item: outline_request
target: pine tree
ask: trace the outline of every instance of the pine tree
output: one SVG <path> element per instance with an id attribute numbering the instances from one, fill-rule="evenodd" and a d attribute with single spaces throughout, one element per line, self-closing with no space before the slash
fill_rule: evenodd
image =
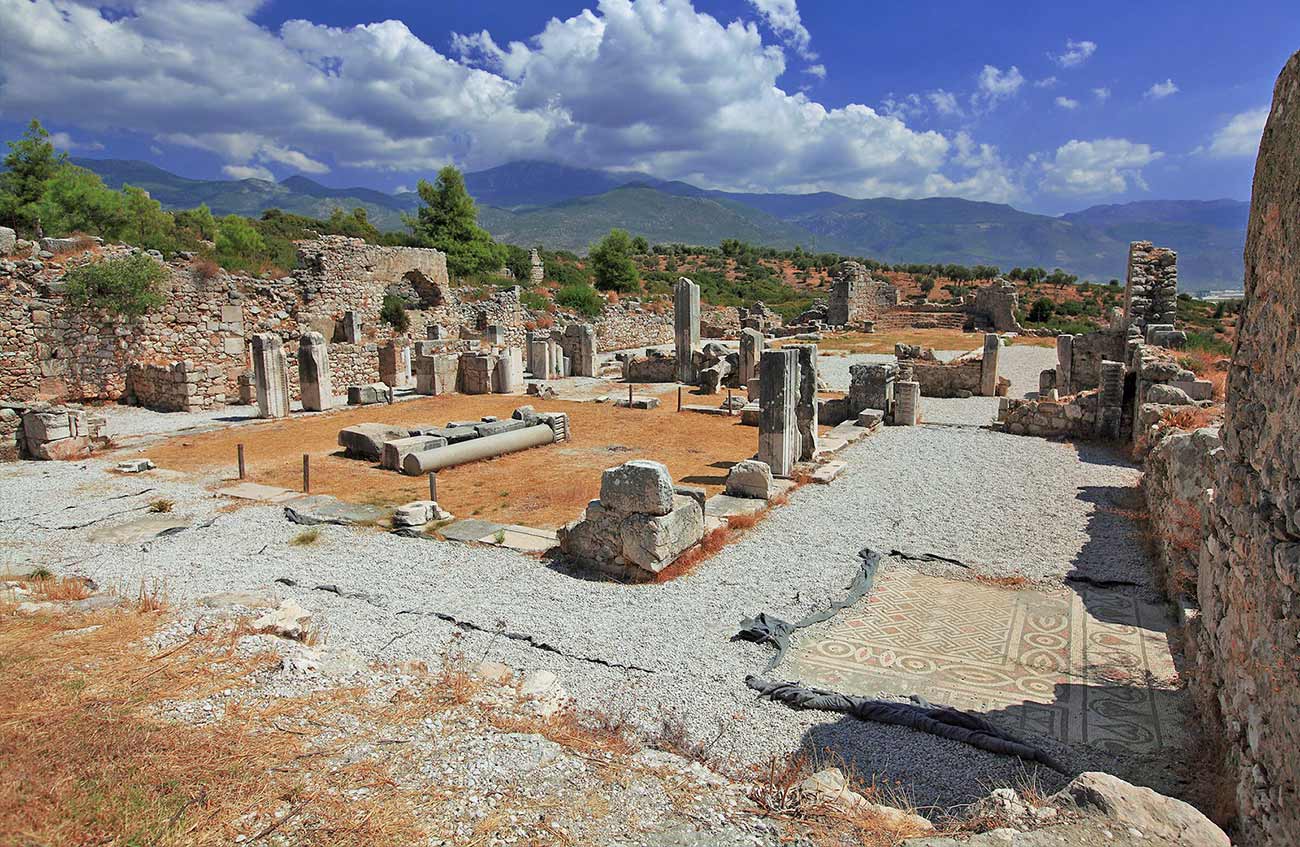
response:
<path id="1" fill-rule="evenodd" d="M 33 119 L 20 140 L 8 142 L 9 152 L 3 160 L 4 172 L 0 174 L 0 224 L 27 231 L 34 229 L 38 213 L 36 206 L 44 193 L 47 184 L 67 161 L 66 153 L 57 153 L 50 139 L 50 135 L 37 120 Z"/>
<path id="2" fill-rule="evenodd" d="M 489 233 L 477 225 L 477 207 L 466 189 L 463 174 L 453 166 L 446 166 L 440 171 L 434 185 L 420 179 L 417 191 L 423 203 L 415 217 L 406 216 L 405 222 L 420 241 L 445 253 L 450 274 L 457 277 L 488 274 L 500 268 L 506 259 L 505 249 L 494 242 Z"/>

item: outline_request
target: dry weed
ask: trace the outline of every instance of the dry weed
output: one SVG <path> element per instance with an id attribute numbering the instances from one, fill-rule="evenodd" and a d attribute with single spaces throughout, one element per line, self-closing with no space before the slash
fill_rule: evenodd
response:
<path id="1" fill-rule="evenodd" d="M 149 511 L 153 513 L 170 513 L 173 509 L 175 504 L 173 500 L 162 498 L 153 500 L 149 504 Z"/>

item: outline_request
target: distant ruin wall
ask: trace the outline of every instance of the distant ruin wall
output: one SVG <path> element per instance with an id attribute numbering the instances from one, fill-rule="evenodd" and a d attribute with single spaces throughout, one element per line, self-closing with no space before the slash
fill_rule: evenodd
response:
<path id="1" fill-rule="evenodd" d="M 1103 360 L 1124 361 L 1126 356 L 1126 338 L 1123 330 L 1103 330 L 1074 336 L 1071 347 L 1072 351 L 1070 367 L 1070 390 L 1074 392 L 1098 388 L 1101 364 Z"/>
<path id="2" fill-rule="evenodd" d="M 983 363 L 981 358 L 965 359 L 950 363 L 909 360 L 908 364 L 913 366 L 915 380 L 920 383 L 922 396 L 941 398 L 947 398 L 976 395 L 980 394 Z"/>
<path id="3" fill-rule="evenodd" d="M 1245 293 L 1228 385 L 1222 461 L 1218 463 L 1198 569 L 1197 598 L 1202 609 L 1191 642 L 1196 654 L 1191 665 L 1191 687 L 1208 722 L 1206 734 L 1223 743 L 1227 773 L 1235 781 L 1240 844 L 1291 844 L 1300 829 L 1300 689 L 1300 343 L 1294 328 L 1300 324 L 1300 169 L 1300 53 L 1295 54 L 1279 76 L 1256 166 L 1245 256 Z"/>
<path id="4" fill-rule="evenodd" d="M 607 305 L 601 315 L 593 321 L 597 335 L 597 350 L 601 352 L 639 348 L 673 343 L 673 316 L 671 308 L 653 308 L 635 301 Z M 574 322 L 590 320 L 575 317 Z"/>

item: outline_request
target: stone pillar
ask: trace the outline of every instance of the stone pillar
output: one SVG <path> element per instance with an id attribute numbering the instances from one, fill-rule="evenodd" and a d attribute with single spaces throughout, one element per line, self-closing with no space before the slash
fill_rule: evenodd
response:
<path id="1" fill-rule="evenodd" d="M 748 385 L 749 381 L 757 377 L 759 360 L 764 349 L 765 341 L 763 333 L 751 328 L 745 328 L 740 331 L 739 379 L 740 385 Z"/>
<path id="2" fill-rule="evenodd" d="M 566 358 L 563 354 L 563 350 L 557 339 L 558 332 L 553 332 L 551 337 L 548 341 L 549 373 L 551 379 L 558 379 L 568 375 L 565 363 Z"/>
<path id="3" fill-rule="evenodd" d="M 303 409 L 309 411 L 323 411 L 331 408 L 333 399 L 331 374 L 328 353 L 328 342 L 320 332 L 305 332 L 300 338 L 298 354 L 298 361 L 300 392 Z"/>
<path id="4" fill-rule="evenodd" d="M 446 334 L 441 326 L 436 324 L 430 324 L 426 326 L 426 338 L 429 340 L 442 340 L 446 338 Z"/>
<path id="5" fill-rule="evenodd" d="M 530 262 L 530 282 L 535 286 L 542 284 L 544 280 L 544 265 L 539 253 L 538 249 L 534 248 L 530 250 L 529 258 Z"/>
<path id="6" fill-rule="evenodd" d="M 1148 324 L 1174 324 L 1176 320 L 1177 275 L 1176 254 L 1172 249 L 1154 246 L 1150 241 L 1135 241 L 1130 244 L 1124 303 L 1124 318 L 1126 330 L 1144 338 Z"/>
<path id="7" fill-rule="evenodd" d="M 758 460 L 768 464 L 774 475 L 789 478 L 800 453 L 801 439 L 796 411 L 800 389 L 799 352 L 793 348 L 764 351 L 760 359 L 759 436 Z"/>
<path id="8" fill-rule="evenodd" d="M 1071 386 L 1072 380 L 1071 374 L 1074 336 L 1070 334 L 1058 335 L 1056 342 L 1057 359 L 1055 387 L 1061 395 L 1069 395 L 1073 393 Z"/>
<path id="9" fill-rule="evenodd" d="M 681 277 L 674 288 L 674 331 L 677 362 L 677 381 L 686 384 L 695 384 L 699 378 L 695 368 L 694 354 L 699 345 L 700 337 L 700 291 L 698 286 L 687 278 Z"/>
<path id="10" fill-rule="evenodd" d="M 529 370 L 535 379 L 542 380 L 548 380 L 552 378 L 551 367 L 551 358 L 549 344 L 549 339 L 535 339 L 528 342 L 529 362 Z"/>
<path id="11" fill-rule="evenodd" d="M 287 364 L 281 337 L 273 333 L 262 333 L 253 335 L 252 344 L 256 396 L 260 417 L 269 418 L 287 417 L 289 413 L 289 398 Z"/>
<path id="12" fill-rule="evenodd" d="M 854 418 L 865 409 L 877 409 L 888 418 L 894 402 L 895 388 L 899 369 L 897 363 L 882 363 L 878 364 L 856 364 L 849 367 L 851 380 L 848 401 L 849 418 Z"/>
<path id="13" fill-rule="evenodd" d="M 413 368 L 415 384 L 415 393 L 422 395 L 436 395 L 436 380 L 434 364 L 434 357 L 437 353 L 438 345 L 428 341 L 419 341 L 414 344 L 413 359 Z"/>
<path id="14" fill-rule="evenodd" d="M 994 333 L 986 333 L 984 339 L 983 352 L 981 368 L 980 395 L 989 397 L 996 396 L 998 383 L 998 363 L 1001 344 L 1000 337 Z"/>
<path id="15" fill-rule="evenodd" d="M 346 342 L 352 344 L 356 344 L 361 343 L 362 331 L 359 317 L 354 310 L 349 310 L 344 312 L 343 321 L 343 335 Z"/>
<path id="16" fill-rule="evenodd" d="M 507 347 L 497 357 L 494 392 L 506 394 L 521 393 L 524 388 L 522 351 L 516 347 Z"/>
<path id="17" fill-rule="evenodd" d="M 589 324 L 571 324 L 565 328 L 562 340 L 562 348 L 571 361 L 571 371 L 573 376 L 596 377 L 596 337 L 595 328 Z"/>
<path id="18" fill-rule="evenodd" d="M 497 360 L 495 355 L 487 353 L 467 353 L 462 355 L 460 359 L 461 381 L 461 391 L 468 395 L 476 395 L 493 393 L 495 389 L 495 371 Z"/>
<path id="19" fill-rule="evenodd" d="M 1097 431 L 1100 438 L 1118 441 L 1121 435 L 1123 412 L 1123 400 L 1126 369 L 1123 363 L 1103 360 L 1100 366 Z"/>
<path id="20" fill-rule="evenodd" d="M 399 375 L 402 386 L 410 386 L 412 381 L 413 372 L 412 363 L 412 352 L 409 345 L 404 345 L 401 349 L 401 369 Z"/>
<path id="21" fill-rule="evenodd" d="M 797 352 L 799 367 L 799 394 L 796 403 L 796 415 L 800 437 L 799 461 L 810 461 L 814 458 L 817 447 L 818 408 L 817 395 L 818 374 L 817 369 L 817 346 L 813 344 L 791 346 Z"/>
<path id="22" fill-rule="evenodd" d="M 397 387 L 399 383 L 399 376 L 401 372 L 402 355 L 401 350 L 403 346 L 395 339 L 379 349 L 379 365 L 380 381 L 391 387 Z"/>
<path id="23" fill-rule="evenodd" d="M 920 420 L 920 408 L 921 398 L 919 381 L 898 381 L 895 386 L 895 408 L 893 420 L 894 425 L 907 426 L 916 426 Z"/>

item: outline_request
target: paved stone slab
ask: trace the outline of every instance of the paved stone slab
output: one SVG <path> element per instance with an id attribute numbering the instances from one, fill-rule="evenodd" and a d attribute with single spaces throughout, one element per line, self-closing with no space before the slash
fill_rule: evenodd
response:
<path id="1" fill-rule="evenodd" d="M 830 430 L 827 437 L 844 439 L 848 443 L 854 443 L 870 433 L 871 429 L 866 427 L 860 426 L 853 422 L 846 421 L 837 425 Z"/>
<path id="2" fill-rule="evenodd" d="M 388 516 L 387 510 L 377 506 L 349 503 L 327 495 L 301 495 L 293 499 L 284 502 L 286 517 L 295 523 L 303 525 L 315 525 L 326 524 L 347 525 L 370 524 L 378 522 Z"/>
<path id="3" fill-rule="evenodd" d="M 975 582 L 937 577 L 886 564 L 869 601 L 842 615 L 817 637 L 799 641 L 782 673 L 813 685 L 864 695 L 919 693 L 931 701 L 976 711 L 1016 732 L 1054 736 L 1067 743 L 1088 745 L 1119 755 L 1181 749 L 1182 724 L 1167 633 L 1172 623 L 1165 609 L 1119 590 L 1092 589 L 1055 591 L 1016 590 Z"/>
<path id="4" fill-rule="evenodd" d="M 838 476 L 847 467 L 847 463 L 843 461 L 830 461 L 815 469 L 811 475 L 811 481 L 820 484 L 828 484 Z"/>
<path id="5" fill-rule="evenodd" d="M 817 449 L 816 456 L 821 456 L 832 455 L 847 446 L 848 442 L 846 439 L 833 435 L 829 434 L 820 438 Z"/>
<path id="6" fill-rule="evenodd" d="M 219 495 L 239 499 L 280 503 L 302 496 L 302 492 L 297 492 L 287 489 L 250 482 L 242 482 L 220 489 L 215 493 Z"/>
<path id="7" fill-rule="evenodd" d="M 134 543 L 148 540 L 166 532 L 187 528 L 190 524 L 188 519 L 169 514 L 145 515 L 115 526 L 94 528 L 88 535 L 89 540 L 99 542 Z"/>
<path id="8" fill-rule="evenodd" d="M 682 410 L 691 412 L 714 415 L 727 416 L 734 416 L 736 413 L 728 409 L 715 406 L 711 406 L 696 404 L 683 404 Z"/>
<path id="9" fill-rule="evenodd" d="M 508 525 L 477 540 L 481 542 L 493 544 L 522 552 L 544 553 L 558 546 L 557 531 L 516 525 Z M 502 540 L 497 540 L 499 532 Z"/>
<path id="10" fill-rule="evenodd" d="M 752 498 L 731 496 L 726 494 L 717 494 L 705 501 L 705 515 L 721 519 L 735 515 L 743 515 L 752 514 L 763 510 L 766 506 L 766 501 Z"/>
<path id="11" fill-rule="evenodd" d="M 477 519 L 466 519 L 456 521 L 440 529 L 439 533 L 446 539 L 455 541 L 470 542 L 478 541 L 486 537 L 493 536 L 497 531 L 505 528 L 503 525 L 489 521 Z"/>

